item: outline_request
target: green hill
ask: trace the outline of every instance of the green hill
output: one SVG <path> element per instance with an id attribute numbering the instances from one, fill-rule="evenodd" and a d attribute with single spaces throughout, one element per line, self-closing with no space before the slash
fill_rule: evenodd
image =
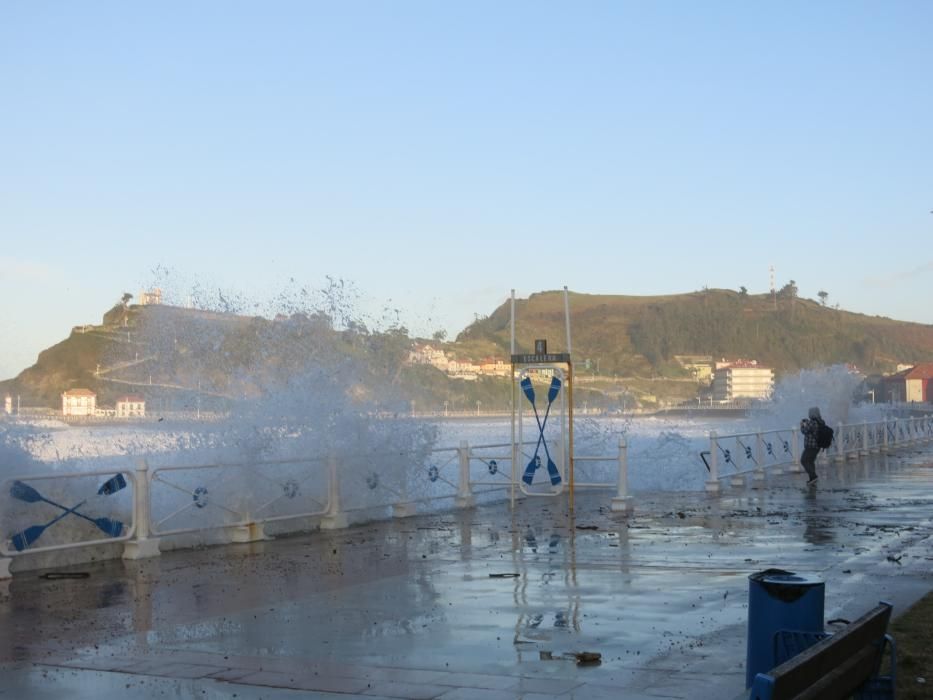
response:
<path id="1" fill-rule="evenodd" d="M 573 350 L 576 362 L 587 359 L 598 363 L 601 375 L 681 377 L 684 373 L 674 361 L 675 355 L 709 355 L 715 358 L 749 358 L 773 368 L 779 374 L 817 365 L 852 363 L 867 373 L 893 371 L 897 363 L 933 360 L 933 326 L 868 316 L 827 307 L 813 300 L 794 298 L 785 292 L 773 300 L 771 295 L 749 295 L 727 290 L 708 290 L 687 294 L 652 297 L 570 294 Z M 516 302 L 517 344 L 525 350 L 532 349 L 534 338 L 549 338 L 550 350 L 563 348 L 565 335 L 563 293 L 544 292 Z M 482 343 L 505 354 L 509 343 L 509 303 L 504 303 L 489 316 L 470 325 L 456 338 L 459 345 Z"/>

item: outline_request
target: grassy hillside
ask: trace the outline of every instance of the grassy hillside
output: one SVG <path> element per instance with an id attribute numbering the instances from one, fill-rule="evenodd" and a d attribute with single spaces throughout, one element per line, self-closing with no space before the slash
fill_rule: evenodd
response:
<path id="1" fill-rule="evenodd" d="M 668 376 L 674 378 L 684 375 L 674 361 L 674 355 L 700 354 L 717 357 L 756 359 L 781 373 L 821 364 L 854 363 L 867 372 L 892 371 L 898 362 L 933 361 L 933 326 L 862 315 L 826 307 L 815 301 L 784 296 L 774 302 L 770 295 L 745 295 L 728 290 L 706 290 L 688 294 L 654 297 L 570 294 L 574 357 L 579 365 L 580 360 L 599 361 L 599 374 L 625 376 Z M 531 349 L 535 338 L 548 337 L 550 350 L 563 348 L 565 339 L 563 293 L 544 292 L 516 302 L 517 340 L 520 349 Z M 506 302 L 486 318 L 473 323 L 457 337 L 457 344 L 485 341 L 507 352 L 509 340 L 509 306 Z"/>

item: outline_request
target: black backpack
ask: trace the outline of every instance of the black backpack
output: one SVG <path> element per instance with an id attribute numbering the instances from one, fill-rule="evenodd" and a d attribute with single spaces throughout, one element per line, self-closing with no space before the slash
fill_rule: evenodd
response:
<path id="1" fill-rule="evenodd" d="M 820 449 L 828 449 L 832 445 L 834 438 L 834 430 L 825 424 L 821 422 L 818 428 L 817 435 L 817 444 Z"/>

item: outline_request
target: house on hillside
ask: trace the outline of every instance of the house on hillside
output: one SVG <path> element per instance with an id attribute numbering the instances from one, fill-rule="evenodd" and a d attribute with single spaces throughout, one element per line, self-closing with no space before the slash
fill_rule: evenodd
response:
<path id="1" fill-rule="evenodd" d="M 714 401 L 721 402 L 726 402 L 741 398 L 765 400 L 770 398 L 774 387 L 774 374 L 772 369 L 758 365 L 757 361 L 751 360 L 739 360 L 730 362 L 724 361 L 716 362 L 716 368 L 713 374 L 712 392 Z"/>
<path id="2" fill-rule="evenodd" d="M 159 288 L 154 288 L 147 291 L 141 291 L 138 300 L 140 305 L 162 305 L 162 290 Z"/>
<path id="3" fill-rule="evenodd" d="M 433 366 L 442 371 L 448 372 L 449 360 L 445 352 L 428 344 L 414 344 L 412 349 L 409 354 L 408 361 L 409 364 L 428 364 Z"/>
<path id="4" fill-rule="evenodd" d="M 480 364 L 480 373 L 484 375 L 506 377 L 508 377 L 512 366 L 501 359 L 493 358 L 484 358 Z"/>
<path id="5" fill-rule="evenodd" d="M 932 362 L 918 364 L 889 376 L 883 378 L 884 394 L 885 400 L 892 402 L 928 402 L 933 401 L 933 368 Z"/>
<path id="6" fill-rule="evenodd" d="M 62 416 L 92 416 L 96 414 L 96 393 L 86 388 L 74 388 L 66 391 L 62 393 Z"/>
<path id="7" fill-rule="evenodd" d="M 447 373 L 450 377 L 470 381 L 475 381 L 480 373 L 481 367 L 470 360 L 461 360 L 451 359 L 448 365 Z"/>
<path id="8" fill-rule="evenodd" d="M 120 418 L 141 417 L 145 417 L 145 398 L 135 395 L 120 396 L 116 401 L 115 412 L 116 417 Z"/>

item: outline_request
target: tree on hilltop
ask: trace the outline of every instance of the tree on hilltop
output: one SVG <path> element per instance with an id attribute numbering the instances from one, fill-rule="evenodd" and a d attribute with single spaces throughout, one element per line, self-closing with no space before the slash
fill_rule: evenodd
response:
<path id="1" fill-rule="evenodd" d="M 793 299 L 797 297 L 798 289 L 795 280 L 791 280 L 786 284 L 776 293 L 779 298 L 788 298 Z"/>

